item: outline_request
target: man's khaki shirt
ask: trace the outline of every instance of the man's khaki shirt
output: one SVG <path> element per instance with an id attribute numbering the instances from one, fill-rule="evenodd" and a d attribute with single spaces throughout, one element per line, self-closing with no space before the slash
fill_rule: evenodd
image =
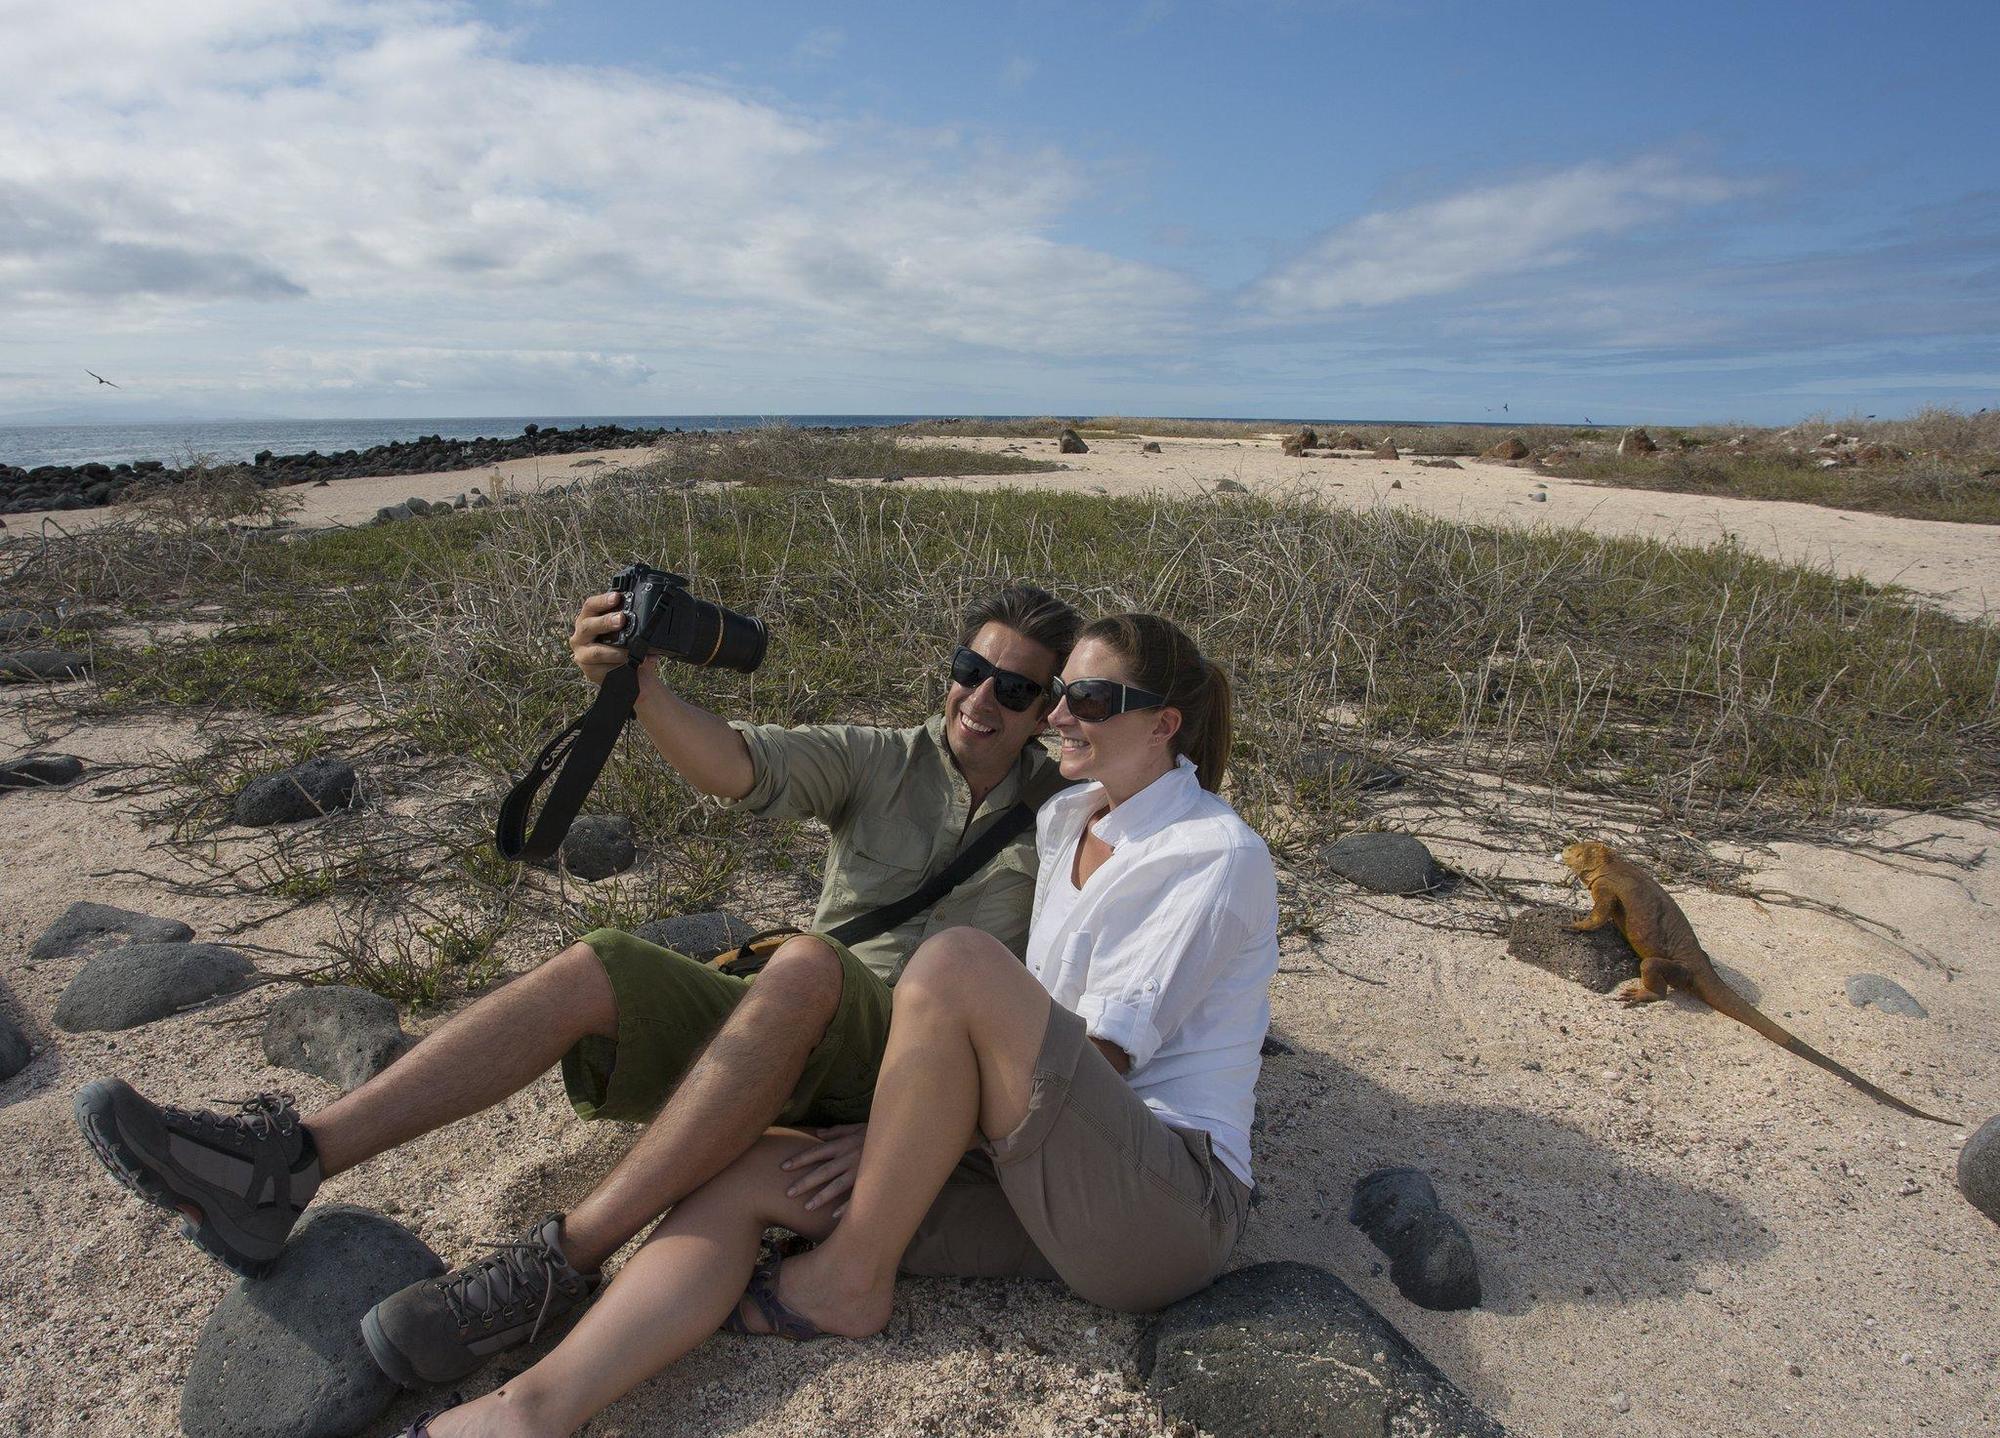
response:
<path id="1" fill-rule="evenodd" d="M 797 727 L 734 723 L 749 747 L 756 779 L 740 803 L 758 816 L 820 820 L 833 837 L 812 930 L 822 931 L 915 892 L 1019 801 L 1036 807 L 1063 785 L 1057 766 L 1038 741 L 1030 741 L 1012 770 L 972 813 L 970 787 L 948 752 L 941 715 L 909 730 L 831 724 Z M 924 937 L 962 924 L 990 932 L 1018 956 L 1025 954 L 1037 864 L 1033 825 L 931 908 L 890 931 L 850 946 L 854 954 L 891 985 Z"/>

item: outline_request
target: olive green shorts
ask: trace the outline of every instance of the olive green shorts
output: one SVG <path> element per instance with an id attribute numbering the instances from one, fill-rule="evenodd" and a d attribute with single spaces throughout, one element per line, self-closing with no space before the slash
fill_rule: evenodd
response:
<path id="1" fill-rule="evenodd" d="M 650 1121 L 715 1032 L 757 980 L 731 977 L 691 958 L 616 929 L 596 929 L 583 937 L 605 968 L 616 997 L 619 1038 L 586 1037 L 564 1055 L 561 1067 L 568 1096 L 581 1118 Z M 843 972 L 842 992 L 835 1015 L 807 1061 L 801 1079 L 775 1122 L 787 1126 L 817 1126 L 866 1121 L 890 1025 L 891 991 L 878 976 L 837 941 L 814 934 L 838 954 Z"/>

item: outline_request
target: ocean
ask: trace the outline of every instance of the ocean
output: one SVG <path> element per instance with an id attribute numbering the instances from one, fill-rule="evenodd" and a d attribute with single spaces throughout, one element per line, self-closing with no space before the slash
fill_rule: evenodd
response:
<path id="1" fill-rule="evenodd" d="M 435 435 L 448 439 L 505 438 L 519 435 L 527 424 L 570 429 L 582 425 L 613 424 L 628 428 L 739 430 L 782 421 L 799 426 L 889 426 L 942 417 L 933 415 L 763 415 L 515 416 L 394 419 L 265 420 L 131 424 L 0 425 L 0 463 L 28 469 L 44 465 L 114 464 L 149 459 L 177 468 L 196 455 L 219 461 L 247 461 L 263 449 L 284 456 L 316 450 L 327 455 Z M 1241 421 L 1283 426 L 1316 421 L 1248 417 Z M 1415 421 L 1355 420 L 1355 425 L 1419 423 Z M 1029 416 L 980 416 L 984 418 L 1033 418 Z M 1482 427 L 1506 428 L 1484 420 Z"/>
<path id="2" fill-rule="evenodd" d="M 874 415 L 797 415 L 557 416 L 515 416 L 393 419 L 267 420 L 138 424 L 0 425 L 0 463 L 28 469 L 43 465 L 113 464 L 148 459 L 179 468 L 193 454 L 223 461 L 249 460 L 262 449 L 283 455 L 317 451 L 327 454 L 437 435 L 447 439 L 506 438 L 520 435 L 527 424 L 569 429 L 582 425 L 613 424 L 628 428 L 739 430 L 782 420 L 798 426 L 885 426 L 910 422 L 930 416 Z"/>

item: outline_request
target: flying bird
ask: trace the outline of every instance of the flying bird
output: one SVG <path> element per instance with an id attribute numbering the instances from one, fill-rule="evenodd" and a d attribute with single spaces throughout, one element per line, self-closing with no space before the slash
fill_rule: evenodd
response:
<path id="1" fill-rule="evenodd" d="M 115 388 L 122 387 L 86 369 L 86 373 L 100 384 Z"/>

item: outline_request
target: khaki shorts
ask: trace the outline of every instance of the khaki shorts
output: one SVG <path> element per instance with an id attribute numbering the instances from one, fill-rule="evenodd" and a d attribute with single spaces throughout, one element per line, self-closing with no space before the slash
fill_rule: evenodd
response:
<path id="1" fill-rule="evenodd" d="M 643 1122 L 652 1119 L 694 1060 L 757 980 L 729 976 L 689 957 L 616 929 L 597 929 L 582 937 L 603 965 L 616 997 L 618 1036 L 615 1041 L 592 1035 L 577 1043 L 561 1060 L 567 1094 L 581 1118 Z M 834 1017 L 808 1058 L 800 1079 L 776 1121 L 785 1126 L 819 1126 L 866 1121 L 888 1032 L 892 999 L 885 983 L 838 941 L 813 934 L 837 953 L 842 969 L 842 992 Z"/>
<path id="2" fill-rule="evenodd" d="M 1088 1039 L 1082 1018 L 1053 1004 L 1032 1081 L 1027 1117 L 1015 1131 L 966 1154 L 924 1219 L 902 1261 L 904 1272 L 930 1276 L 1023 1276 L 1059 1279 L 1082 1298 L 1105 1307 L 1132 1312 L 1151 1312 L 1206 1286 L 1221 1272 L 1248 1219 L 1250 1190 L 1216 1158 L 1206 1132 L 1169 1128 L 1144 1103 Z"/>

